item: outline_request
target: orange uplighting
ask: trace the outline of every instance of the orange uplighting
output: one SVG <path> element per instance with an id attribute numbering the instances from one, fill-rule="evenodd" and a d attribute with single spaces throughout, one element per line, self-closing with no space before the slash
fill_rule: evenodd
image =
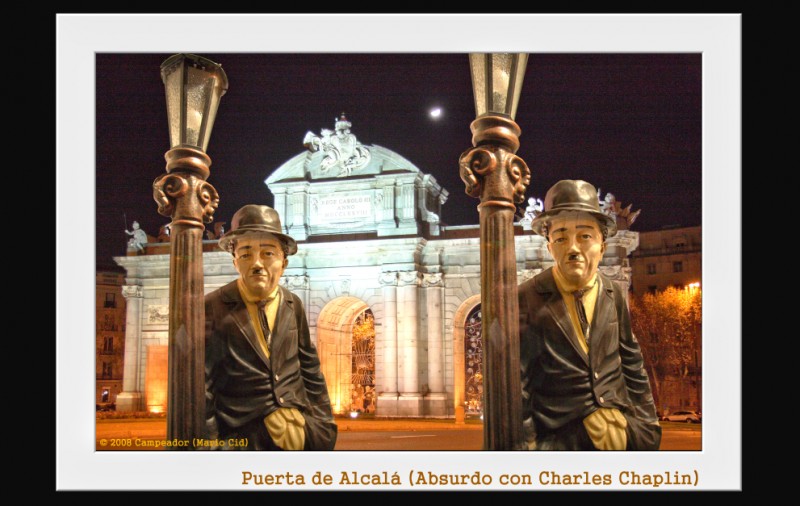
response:
<path id="1" fill-rule="evenodd" d="M 161 413 L 166 412 L 168 383 L 167 384 L 168 372 L 168 345 L 149 345 L 147 352 L 147 361 L 145 379 L 145 390 L 147 411 L 154 413 Z"/>

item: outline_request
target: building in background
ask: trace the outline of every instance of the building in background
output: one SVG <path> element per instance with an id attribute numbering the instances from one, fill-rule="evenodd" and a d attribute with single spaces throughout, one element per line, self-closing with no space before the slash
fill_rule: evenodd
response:
<path id="1" fill-rule="evenodd" d="M 696 296 L 702 308 L 702 226 L 688 227 L 675 227 L 654 231 L 639 232 L 639 248 L 631 255 L 632 279 L 631 289 L 634 296 L 641 305 L 653 304 L 657 305 L 682 299 L 689 300 Z M 687 312 L 683 317 L 685 322 L 691 323 L 681 331 L 675 330 L 674 315 L 665 310 L 661 320 L 656 324 L 649 322 L 653 329 L 643 330 L 637 335 L 641 343 L 651 353 L 647 364 L 653 385 L 659 411 L 664 415 L 683 410 L 702 410 L 702 313 Z M 655 299 L 643 300 L 641 296 L 648 293 L 656 295 Z M 677 288 L 677 292 L 664 292 L 671 287 Z"/>
<path id="2" fill-rule="evenodd" d="M 124 274 L 113 272 L 96 272 L 96 401 L 97 409 L 110 409 L 115 405 L 117 396 L 122 390 L 124 358 L 126 303 L 122 293 L 122 288 L 125 282 Z"/>
<path id="3" fill-rule="evenodd" d="M 702 270 L 702 226 L 674 228 L 639 233 L 639 247 L 631 256 L 632 277 L 631 290 L 636 295 L 661 291 L 670 286 L 681 288 L 689 286 L 700 286 Z"/>

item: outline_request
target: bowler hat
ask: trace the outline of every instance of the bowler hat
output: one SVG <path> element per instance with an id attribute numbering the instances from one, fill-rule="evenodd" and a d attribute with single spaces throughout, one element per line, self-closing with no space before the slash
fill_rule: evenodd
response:
<path id="1" fill-rule="evenodd" d="M 616 222 L 612 217 L 601 212 L 597 192 L 594 186 L 583 180 L 561 180 L 552 186 L 547 192 L 544 203 L 544 211 L 536 216 L 531 223 L 532 230 L 539 235 L 547 235 L 543 230 L 544 225 L 553 217 L 563 212 L 584 212 L 590 215 L 607 228 L 606 238 L 612 236 L 617 232 Z"/>
<path id="2" fill-rule="evenodd" d="M 219 245 L 222 249 L 227 250 L 231 240 L 237 239 L 248 234 L 272 234 L 279 240 L 288 246 L 288 256 L 297 253 L 297 245 L 295 240 L 286 234 L 281 233 L 281 224 L 279 215 L 273 208 L 262 205 L 252 205 L 245 205 L 234 214 L 231 224 L 231 229 L 219 239 Z"/>

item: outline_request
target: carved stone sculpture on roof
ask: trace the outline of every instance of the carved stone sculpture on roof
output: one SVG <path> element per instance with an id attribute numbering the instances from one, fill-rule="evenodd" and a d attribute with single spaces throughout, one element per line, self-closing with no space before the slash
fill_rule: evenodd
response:
<path id="1" fill-rule="evenodd" d="M 335 122 L 335 132 L 327 129 L 322 129 L 319 137 L 310 131 L 304 136 L 303 144 L 309 151 L 314 152 L 322 151 L 325 155 L 319 169 L 324 173 L 337 168 L 340 169 L 336 177 L 345 177 L 357 170 L 364 167 L 369 163 L 371 156 L 369 149 L 362 145 L 350 131 L 351 124 L 347 119 L 343 112 Z"/>
<path id="2" fill-rule="evenodd" d="M 544 205 L 541 199 L 530 197 L 528 200 L 528 204 L 524 211 L 522 216 L 519 221 L 525 230 L 530 230 L 531 223 L 537 214 L 543 211 Z"/>
<path id="3" fill-rule="evenodd" d="M 623 208 L 620 202 L 616 200 L 615 196 L 611 193 L 606 193 L 605 197 L 600 199 L 601 190 L 598 188 L 598 197 L 600 204 L 601 211 L 615 219 L 618 230 L 629 230 L 632 225 L 640 214 L 641 210 L 631 212 L 632 204 L 629 204 L 627 207 Z"/>
<path id="4" fill-rule="evenodd" d="M 128 243 L 128 249 L 132 249 L 138 252 L 143 252 L 145 244 L 148 242 L 148 237 L 145 231 L 141 229 L 139 224 L 136 220 L 132 224 L 132 232 L 126 229 L 125 232 L 128 235 L 132 236 Z"/>

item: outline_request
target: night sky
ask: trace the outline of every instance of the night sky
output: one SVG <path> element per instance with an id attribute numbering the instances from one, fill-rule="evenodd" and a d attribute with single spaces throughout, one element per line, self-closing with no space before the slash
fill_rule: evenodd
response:
<path id="1" fill-rule="evenodd" d="M 200 53 L 224 66 L 230 86 L 222 100 L 207 151 L 212 160 L 210 182 L 219 191 L 221 201 L 214 220 L 229 222 L 235 210 L 248 203 L 272 205 L 272 195 L 262 182 L 281 164 L 304 150 L 302 143 L 305 132 L 334 127 L 334 118 L 344 111 L 353 125 L 351 131 L 362 144 L 377 144 L 399 153 L 434 178 L 451 193 L 443 208 L 442 222 L 449 225 L 478 224 L 477 200 L 467 196 L 458 173 L 458 156 L 472 145 L 469 125 L 475 115 L 467 54 L 230 54 Z M 522 129 L 520 154 L 532 171 L 532 180 L 526 195 L 543 198 L 548 188 L 560 179 L 584 179 L 642 212 L 632 228 L 637 231 L 701 224 L 701 91 L 701 54 L 530 54 L 516 120 Z M 135 220 L 153 237 L 169 219 L 158 214 L 152 196 L 151 182 L 165 170 L 164 154 L 169 148 L 165 95 L 158 68 L 170 54 L 96 54 L 96 262 L 98 269 L 115 268 L 112 257 L 125 255 L 128 237 L 123 231 Z M 428 113 L 433 107 L 441 107 L 443 116 L 434 120 Z"/>

